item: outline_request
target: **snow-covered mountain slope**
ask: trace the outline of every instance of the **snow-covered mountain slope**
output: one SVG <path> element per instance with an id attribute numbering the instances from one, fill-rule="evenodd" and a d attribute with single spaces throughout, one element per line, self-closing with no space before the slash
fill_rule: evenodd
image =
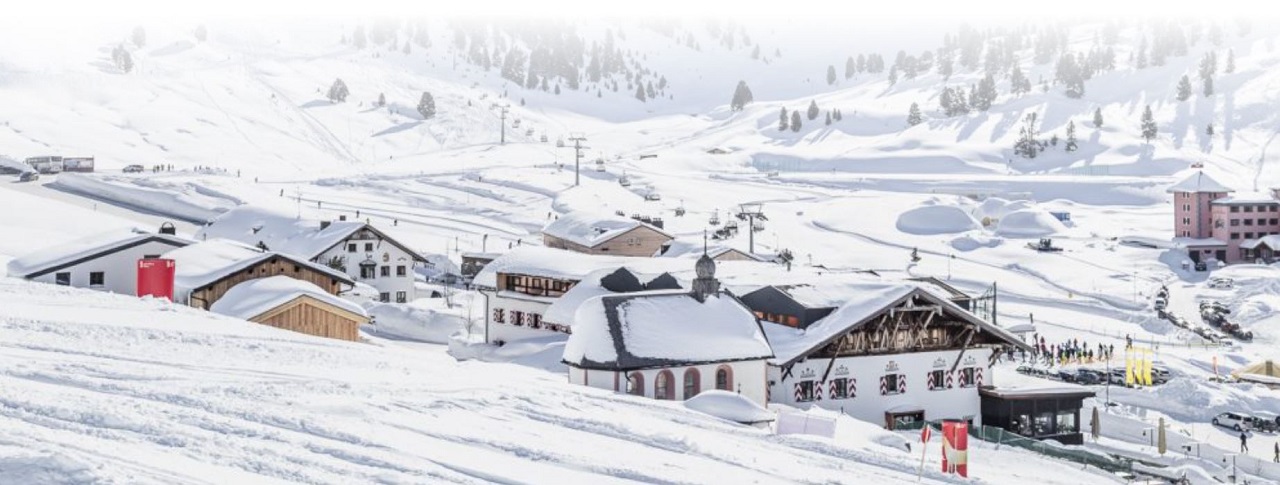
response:
<path id="1" fill-rule="evenodd" d="M 679 403 L 663 403 L 566 384 L 562 376 L 515 365 L 458 362 L 441 352 L 376 340 L 371 344 L 348 343 L 291 333 L 165 303 L 4 279 L 0 281 L 0 417 L 0 481 L 7 483 L 482 483 L 794 483 L 915 482 L 917 455 L 906 450 L 900 437 L 848 420 L 836 442 L 798 437 L 780 437 L 684 409 Z M 1024 452 L 978 446 L 971 459 L 991 462 L 990 466 L 973 465 L 970 473 L 988 483 L 1023 483 L 1037 476 L 1055 483 L 1090 483 L 1106 477 Z M 947 482 L 933 467 L 925 471 L 926 483 Z"/>

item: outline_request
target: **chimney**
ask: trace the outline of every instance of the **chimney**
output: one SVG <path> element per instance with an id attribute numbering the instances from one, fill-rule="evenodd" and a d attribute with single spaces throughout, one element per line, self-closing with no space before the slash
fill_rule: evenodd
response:
<path id="1" fill-rule="evenodd" d="M 321 221 L 320 224 L 320 230 L 324 230 L 331 226 L 331 221 Z"/>
<path id="2" fill-rule="evenodd" d="M 176 235 L 176 229 L 174 225 L 169 222 L 165 222 L 160 226 L 159 230 L 159 234 Z"/>
<path id="3" fill-rule="evenodd" d="M 656 218 L 656 217 L 651 220 L 651 225 L 660 229 L 664 229 L 664 222 L 662 218 Z"/>

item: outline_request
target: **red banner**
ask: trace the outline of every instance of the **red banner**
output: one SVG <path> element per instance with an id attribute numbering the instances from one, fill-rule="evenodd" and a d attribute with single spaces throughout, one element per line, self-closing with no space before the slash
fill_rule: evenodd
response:
<path id="1" fill-rule="evenodd" d="M 967 477 L 967 444 L 968 426 L 966 422 L 948 420 L 943 422 L 943 443 L 942 472 L 947 473 L 956 473 L 963 477 Z"/>
<path id="2" fill-rule="evenodd" d="M 142 259 L 137 262 L 137 271 L 136 290 L 137 296 L 152 296 L 158 298 L 164 298 L 172 301 L 174 292 L 174 283 L 176 266 L 174 261 L 170 259 Z"/>

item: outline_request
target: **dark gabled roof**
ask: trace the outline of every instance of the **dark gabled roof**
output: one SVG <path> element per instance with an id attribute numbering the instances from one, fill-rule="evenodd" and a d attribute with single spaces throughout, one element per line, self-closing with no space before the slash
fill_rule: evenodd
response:
<path id="1" fill-rule="evenodd" d="M 409 254 L 415 261 L 423 263 L 431 263 L 428 260 L 417 252 L 407 247 L 374 226 L 370 224 L 363 224 L 362 229 L 367 230 L 375 234 L 383 241 Z M 320 251 L 308 257 L 312 259 L 318 258 L 320 255 L 346 241 L 350 236 L 359 230 L 359 229 L 350 232 L 344 239 L 326 247 Z"/>
<path id="2" fill-rule="evenodd" d="M 35 278 L 119 252 L 149 243 L 156 242 L 179 248 L 193 243 L 193 241 L 167 234 L 140 234 L 136 237 L 125 240 L 107 244 L 93 252 L 77 255 L 70 259 L 54 260 L 47 264 L 27 268 L 19 275 L 15 274 L 14 276 L 30 279 Z"/>

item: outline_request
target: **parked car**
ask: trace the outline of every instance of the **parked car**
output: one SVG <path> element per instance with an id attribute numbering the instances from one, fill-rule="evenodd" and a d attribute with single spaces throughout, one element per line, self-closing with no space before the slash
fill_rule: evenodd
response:
<path id="1" fill-rule="evenodd" d="M 1108 376 L 1104 372 L 1092 369 L 1077 369 L 1075 377 L 1075 382 L 1084 385 L 1098 385 L 1107 382 Z"/>
<path id="2" fill-rule="evenodd" d="M 1053 376 L 1063 381 L 1072 383 L 1076 382 L 1076 374 L 1074 371 L 1058 370 Z"/>
<path id="3" fill-rule="evenodd" d="M 39 180 L 39 174 L 36 172 L 29 171 L 27 172 L 23 172 L 19 177 L 19 182 L 31 182 Z"/>
<path id="4" fill-rule="evenodd" d="M 1215 416 L 1212 420 L 1212 424 L 1217 426 L 1229 428 L 1238 431 L 1242 431 L 1248 426 L 1245 420 L 1246 416 L 1241 414 L 1230 412 L 1225 412 Z"/>
<path id="5" fill-rule="evenodd" d="M 1243 417 L 1245 423 L 1248 428 L 1264 432 L 1277 432 L 1277 423 L 1272 416 L 1265 415 L 1251 416 L 1247 415 Z"/>
<path id="6" fill-rule="evenodd" d="M 124 167 L 123 172 L 126 173 L 140 173 L 144 171 L 144 166 L 137 164 L 132 164 Z"/>
<path id="7" fill-rule="evenodd" d="M 1120 385 L 1126 385 L 1125 376 L 1126 372 L 1124 368 L 1112 368 L 1108 374 L 1111 384 Z"/>
<path id="8" fill-rule="evenodd" d="M 1209 280 L 1208 287 L 1216 289 L 1229 289 L 1233 288 L 1234 284 L 1234 280 L 1230 278 L 1220 277 L 1214 277 Z"/>
<path id="9" fill-rule="evenodd" d="M 1152 374 L 1152 380 L 1153 384 L 1162 384 L 1167 383 L 1172 376 L 1168 370 L 1162 367 L 1152 366 L 1151 370 Z"/>

